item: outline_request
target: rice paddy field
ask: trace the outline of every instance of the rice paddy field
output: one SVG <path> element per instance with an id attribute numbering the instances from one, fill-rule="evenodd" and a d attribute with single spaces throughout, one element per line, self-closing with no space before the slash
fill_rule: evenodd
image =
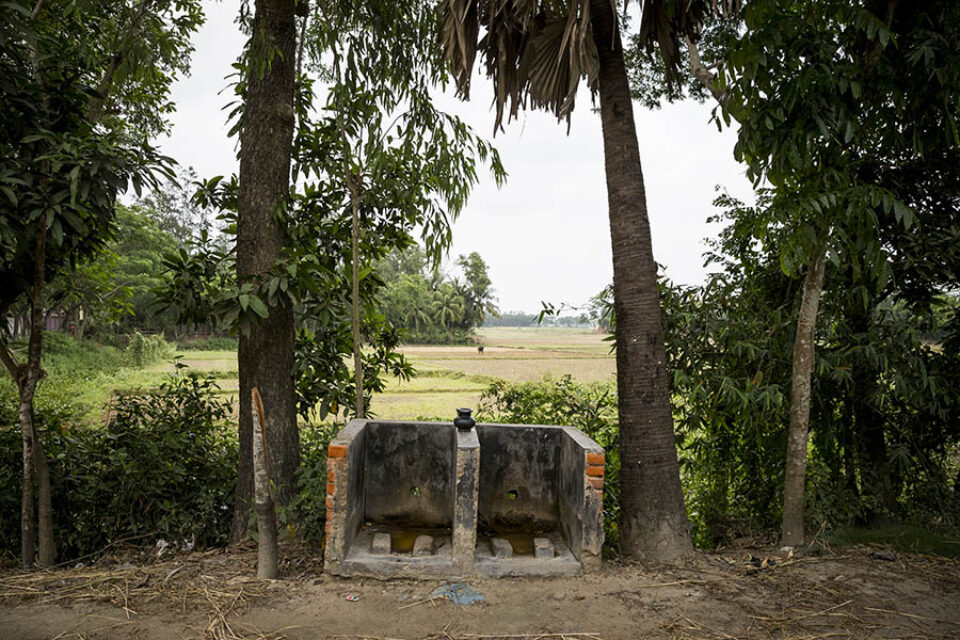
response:
<path id="1" fill-rule="evenodd" d="M 479 330 L 479 339 L 484 348 L 483 354 L 474 346 L 450 346 L 406 345 L 401 350 L 417 369 L 418 375 L 409 381 L 391 380 L 385 393 L 375 396 L 371 410 L 379 417 L 387 419 L 404 419 L 422 417 L 454 417 L 456 407 L 476 407 L 485 388 L 498 379 L 516 382 L 538 381 L 546 377 L 558 378 L 568 374 L 583 382 L 615 381 L 615 360 L 603 334 L 587 329 L 536 327 L 523 328 L 497 327 Z M 215 375 L 223 394 L 234 395 L 238 389 L 236 353 L 227 351 L 185 351 L 180 361 L 195 371 Z M 171 363 L 153 365 L 151 370 L 157 374 L 174 370 Z"/>

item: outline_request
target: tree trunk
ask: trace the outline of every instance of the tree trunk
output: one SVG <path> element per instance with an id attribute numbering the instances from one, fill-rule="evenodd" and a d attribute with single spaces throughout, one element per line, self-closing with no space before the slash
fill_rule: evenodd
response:
<path id="1" fill-rule="evenodd" d="M 804 280 L 793 353 L 790 416 L 786 462 L 786 473 L 783 504 L 782 543 L 788 546 L 800 546 L 804 540 L 803 508 L 807 458 L 807 446 L 811 400 L 811 387 L 815 356 L 815 333 L 819 302 L 823 286 L 826 261 L 826 250 L 820 247 L 811 262 Z"/>
<path id="2" fill-rule="evenodd" d="M 40 220 L 37 227 L 32 290 L 30 298 L 30 333 L 26 363 L 21 367 L 17 377 L 19 397 L 19 424 L 22 436 L 23 477 L 21 511 L 21 561 L 24 569 L 33 565 L 36 548 L 37 531 L 34 522 L 35 483 L 38 479 L 38 465 L 46 467 L 35 424 L 34 399 L 41 372 L 42 341 L 44 328 L 43 291 L 46 251 L 46 225 Z M 43 548 L 41 562 L 49 560 L 52 547 L 52 517 L 44 517 L 40 521 L 39 534 Z M 46 516 L 52 512 L 48 476 L 39 496 L 41 500 L 40 513 Z"/>
<path id="3" fill-rule="evenodd" d="M 954 496 L 954 501 L 960 506 L 960 470 L 959 468 L 954 482 L 953 490 Z"/>
<path id="4" fill-rule="evenodd" d="M 355 371 L 355 414 L 357 418 L 365 418 L 362 358 L 362 346 L 359 319 L 359 235 L 360 231 L 359 222 L 359 216 L 358 189 L 351 178 L 347 177 L 350 184 L 352 219 L 352 256 L 351 273 L 352 285 L 351 318 L 353 345 L 353 355 Z"/>
<path id="5" fill-rule="evenodd" d="M 844 484 L 851 497 L 858 503 L 860 503 L 860 493 L 857 482 L 856 463 L 856 449 L 855 440 L 853 432 L 854 427 L 851 410 L 850 416 L 841 427 L 841 444 L 843 451 L 843 464 Z"/>
<path id="6" fill-rule="evenodd" d="M 33 423 L 32 392 L 28 397 L 21 385 L 19 408 L 19 424 L 22 436 L 22 456 L 23 464 L 21 514 L 21 563 L 24 570 L 32 567 L 34 561 L 36 536 L 34 518 L 34 487 L 36 475 L 35 468 L 36 457 L 34 452 L 35 442 L 35 434 Z"/>
<path id="7" fill-rule="evenodd" d="M 251 398 L 252 402 L 251 413 L 253 425 L 253 463 L 255 479 L 255 496 L 257 523 L 258 552 L 257 577 L 261 579 L 276 579 L 278 575 L 277 524 L 275 506 L 270 486 L 266 439 L 264 432 L 265 419 L 263 406 L 257 389 L 253 388 Z"/>
<path id="8" fill-rule="evenodd" d="M 281 218 L 290 187 L 290 164 L 294 123 L 294 83 L 296 36 L 293 0 L 256 0 L 255 14 L 243 118 L 238 201 L 237 269 L 239 282 L 258 282 L 279 260 L 285 240 L 285 231 Z M 250 398 L 252 389 L 256 387 L 271 410 L 266 420 L 270 469 L 278 503 L 285 505 L 294 491 L 299 452 L 294 381 L 293 377 L 295 332 L 292 303 L 282 298 L 269 307 L 269 316 L 256 323 L 248 334 L 240 336 L 238 352 L 240 399 Z M 237 540 L 246 534 L 253 493 L 252 415 L 249 403 L 241 400 L 239 414 L 239 448 L 238 481 L 232 537 Z"/>
<path id="9" fill-rule="evenodd" d="M 867 407 L 862 414 L 857 415 L 857 430 L 860 436 L 861 452 L 860 468 L 863 491 L 864 516 L 869 525 L 877 526 L 890 523 L 896 511 L 896 494 L 892 479 L 882 417 Z"/>
<path id="10" fill-rule="evenodd" d="M 56 560 L 56 550 L 53 526 L 52 493 L 48 465 L 42 440 L 35 429 L 34 444 L 34 451 L 36 458 L 36 468 L 38 483 L 38 566 L 43 567 L 52 567 Z"/>
<path id="11" fill-rule="evenodd" d="M 625 555 L 661 560 L 678 557 L 693 550 L 680 482 L 658 291 L 657 266 L 654 260 L 637 137 L 619 29 L 611 4 L 603 0 L 591 0 L 593 36 L 599 53 L 599 87 L 613 261 L 619 424 L 621 439 L 621 549 Z"/>

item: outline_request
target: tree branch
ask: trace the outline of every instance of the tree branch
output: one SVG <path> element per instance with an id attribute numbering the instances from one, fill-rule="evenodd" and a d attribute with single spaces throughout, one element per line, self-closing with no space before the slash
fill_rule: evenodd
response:
<path id="1" fill-rule="evenodd" d="M 36 20 L 46 1 L 47 0 L 38 0 L 33 9 L 31 13 L 31 18 Z"/>
<path id="2" fill-rule="evenodd" d="M 721 106 L 726 109 L 728 105 L 727 95 L 717 87 L 717 77 L 703 63 L 700 57 L 699 51 L 696 45 L 688 35 L 685 40 L 688 48 L 690 70 L 693 77 L 710 92 Z"/>
<path id="3" fill-rule="evenodd" d="M 0 359 L 3 363 L 13 378 L 15 383 L 19 384 L 21 369 L 20 365 L 16 362 L 5 341 L 0 340 Z"/>
<path id="4" fill-rule="evenodd" d="M 141 0 L 134 17 L 119 43 L 117 48 L 97 88 L 98 96 L 91 101 L 87 114 L 87 119 L 92 122 L 97 122 L 102 117 L 104 105 L 112 89 L 114 78 L 119 67 L 123 60 L 127 44 L 134 36 L 136 31 L 145 17 L 152 0 Z"/>
<path id="5" fill-rule="evenodd" d="M 865 75 L 870 73 L 878 61 L 883 47 L 878 37 L 871 44 L 866 54 Z M 887 29 L 891 28 L 894 15 L 898 0 L 888 0 L 884 17 L 884 23 Z"/>

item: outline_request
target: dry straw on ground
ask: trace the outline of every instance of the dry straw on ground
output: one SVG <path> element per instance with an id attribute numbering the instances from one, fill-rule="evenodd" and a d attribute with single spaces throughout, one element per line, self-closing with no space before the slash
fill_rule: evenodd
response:
<path id="1" fill-rule="evenodd" d="M 669 638 L 673 640 L 822 640 L 828 638 L 916 638 L 926 640 L 960 639 L 960 620 L 953 602 L 960 589 L 960 562 L 931 556 L 903 556 L 868 547 L 794 557 L 767 548 L 701 555 L 684 567 L 646 567 L 629 563 L 611 563 L 603 574 L 589 578 L 586 587 L 577 579 L 529 585 L 536 596 L 528 596 L 526 582 L 490 581 L 475 585 L 493 600 L 470 612 L 475 622 L 467 624 L 451 603 L 430 596 L 435 585 L 414 582 L 343 581 L 323 577 L 318 550 L 292 545 L 283 546 L 280 581 L 255 580 L 255 549 L 253 545 L 154 559 L 155 553 L 139 551 L 135 556 L 113 555 L 94 565 L 44 572 L 8 572 L 0 575 L 0 607 L 48 605 L 69 609 L 86 602 L 86 626 L 64 631 L 56 640 L 89 640 L 91 638 L 133 637 L 138 620 L 142 625 L 172 613 L 193 625 L 184 632 L 182 638 L 199 640 L 280 640 L 285 638 L 336 637 L 344 640 L 611 640 L 604 632 L 606 613 L 614 610 L 644 627 L 636 638 Z M 419 620 L 417 631 L 389 635 L 336 635 L 335 628 L 320 626 L 316 617 L 258 617 L 256 613 L 282 607 L 297 599 L 326 610 L 341 607 L 324 619 L 330 621 L 363 609 L 344 609 L 343 590 L 348 588 L 369 603 L 366 616 L 379 607 L 383 620 Z M 533 607 L 559 606 L 558 613 L 571 607 L 579 593 L 595 594 L 593 605 L 600 616 L 580 620 L 576 614 L 538 622 L 540 631 L 532 634 L 528 618 L 511 628 L 498 624 L 504 636 L 485 632 L 484 625 L 477 625 L 479 611 L 502 617 L 501 608 L 523 589 L 524 596 L 538 599 Z M 415 602 L 402 604 L 412 589 L 425 594 Z M 557 589 L 570 594 L 558 604 L 549 597 Z M 302 627 L 284 626 L 291 623 L 312 625 L 313 631 L 308 636 Z M 387 610 L 374 602 L 397 602 Z M 258 628 L 251 619 L 270 629 Z"/>

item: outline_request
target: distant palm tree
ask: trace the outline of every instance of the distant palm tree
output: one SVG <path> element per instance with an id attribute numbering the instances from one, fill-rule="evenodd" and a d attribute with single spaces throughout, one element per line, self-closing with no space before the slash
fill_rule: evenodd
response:
<path id="1" fill-rule="evenodd" d="M 444 284 L 434 292 L 434 297 L 432 305 L 435 320 L 442 326 L 449 328 L 458 322 L 463 318 L 464 310 L 464 302 L 462 297 L 458 293 L 455 288 L 448 284 Z"/>
<path id="2" fill-rule="evenodd" d="M 419 333 L 423 329 L 429 328 L 433 321 L 429 300 L 421 296 L 417 296 L 411 299 L 406 311 L 405 320 L 407 326 L 413 325 L 415 332 Z"/>
<path id="3" fill-rule="evenodd" d="M 622 471 L 621 548 L 624 554 L 666 559 L 689 553 L 692 547 L 679 476 L 657 282 L 657 266 L 654 260 L 639 151 L 615 0 L 442 0 L 442 42 L 461 96 L 467 99 L 474 60 L 479 50 L 495 89 L 496 129 L 501 128 L 506 105 L 512 118 L 521 107 L 544 108 L 569 121 L 581 76 L 600 99 L 614 273 L 614 303 L 616 312 L 617 368 Z M 642 4 L 641 37 L 649 43 L 657 42 L 669 69 L 674 69 L 679 61 L 677 41 L 681 35 L 696 37 L 701 21 L 717 0 L 648 0 Z M 487 32 L 480 38 L 481 24 Z"/>

